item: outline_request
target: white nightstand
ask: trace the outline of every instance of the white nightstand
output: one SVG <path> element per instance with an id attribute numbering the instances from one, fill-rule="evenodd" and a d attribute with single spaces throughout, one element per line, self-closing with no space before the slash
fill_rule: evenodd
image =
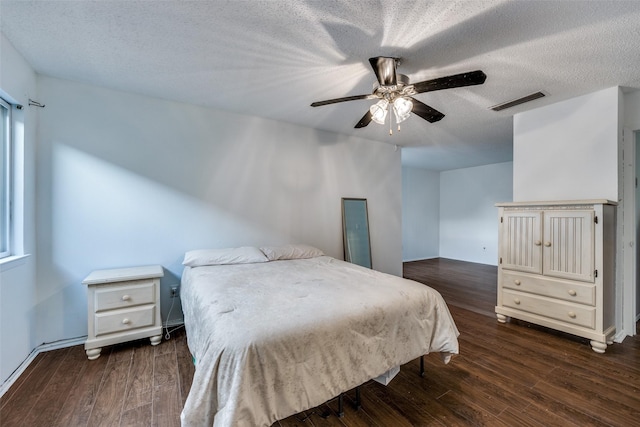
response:
<path id="1" fill-rule="evenodd" d="M 150 266 L 94 271 L 81 282 L 88 286 L 88 336 L 85 346 L 86 353 L 90 361 L 99 358 L 103 346 L 149 337 L 152 345 L 157 345 L 161 342 L 162 334 L 162 327 L 160 311 L 160 294 L 159 290 L 160 278 L 164 275 L 162 266 Z"/>

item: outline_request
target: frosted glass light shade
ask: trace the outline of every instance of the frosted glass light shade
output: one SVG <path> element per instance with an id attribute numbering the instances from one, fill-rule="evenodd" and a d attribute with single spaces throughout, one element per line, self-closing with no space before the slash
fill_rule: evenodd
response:
<path id="1" fill-rule="evenodd" d="M 405 120 L 409 117 L 413 107 L 413 104 L 410 99 L 404 98 L 397 98 L 393 104 L 393 108 L 397 124 Z"/>
<path id="2" fill-rule="evenodd" d="M 373 121 L 379 124 L 384 124 L 387 115 L 388 101 L 383 99 L 370 107 L 370 112 L 372 116 Z"/>

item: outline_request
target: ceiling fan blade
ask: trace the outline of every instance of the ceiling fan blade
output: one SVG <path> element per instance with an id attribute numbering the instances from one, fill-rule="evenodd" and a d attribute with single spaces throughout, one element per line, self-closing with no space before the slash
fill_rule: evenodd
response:
<path id="1" fill-rule="evenodd" d="M 368 99 L 378 99 L 378 96 L 371 94 L 366 95 L 359 95 L 339 98 L 322 101 L 312 103 L 311 106 L 314 107 L 322 106 L 341 102 L 357 100 Z"/>
<path id="2" fill-rule="evenodd" d="M 459 87 L 484 84 L 487 76 L 480 70 L 470 72 L 463 73 L 420 82 L 413 84 L 416 93 L 421 93 L 430 91 L 434 91 Z"/>
<path id="3" fill-rule="evenodd" d="M 362 128 L 367 126 L 372 120 L 372 115 L 370 111 L 367 111 L 367 112 L 360 120 L 355 126 L 355 128 Z"/>
<path id="4" fill-rule="evenodd" d="M 445 115 L 442 113 L 414 98 L 411 98 L 413 105 L 412 112 L 417 115 L 426 120 L 432 123 L 436 122 L 442 119 Z"/>
<path id="5" fill-rule="evenodd" d="M 369 61 L 380 85 L 381 86 L 394 86 L 397 84 L 396 73 L 397 58 L 385 57 L 374 57 L 369 59 Z"/>

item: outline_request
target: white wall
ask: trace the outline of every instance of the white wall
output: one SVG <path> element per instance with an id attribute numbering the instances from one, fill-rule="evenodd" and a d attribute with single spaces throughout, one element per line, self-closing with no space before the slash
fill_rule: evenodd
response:
<path id="1" fill-rule="evenodd" d="M 615 87 L 514 115 L 513 201 L 530 201 L 596 199 L 618 200 L 618 193 L 619 93 L 619 88 Z"/>
<path id="2" fill-rule="evenodd" d="M 47 105 L 40 113 L 38 156 L 38 292 L 39 336 L 46 341 L 85 335 L 87 326 L 86 295 L 81 280 L 94 269 L 151 264 L 164 265 L 166 276 L 162 279 L 164 313 L 168 308 L 168 286 L 180 282 L 182 256 L 187 249 L 304 242 L 318 247 L 330 255 L 342 259 L 341 197 L 367 197 L 374 269 L 401 275 L 401 156 L 390 145 L 267 120 L 135 95 L 41 76 L 38 82 L 40 101 Z"/>
<path id="3" fill-rule="evenodd" d="M 636 176 L 637 180 L 640 168 L 640 91 L 635 91 L 630 93 L 626 93 L 624 97 L 624 127 L 635 132 L 636 140 L 635 144 L 636 152 L 635 164 Z M 636 318 L 640 317 L 640 269 L 637 267 L 640 266 L 640 251 L 637 246 L 640 241 L 640 188 L 636 187 L 635 197 L 636 195 L 636 232 L 635 236 L 636 252 L 636 261 L 635 265 L 636 271 L 636 281 L 635 285 L 636 301 L 636 313 L 634 313 Z"/>
<path id="4" fill-rule="evenodd" d="M 402 167 L 402 256 L 403 261 L 411 261 L 439 257 L 440 195 L 440 172 L 411 167 Z"/>
<path id="5" fill-rule="evenodd" d="M 18 252 L 32 255 L 17 262 L 0 265 L 0 384 L 5 381 L 20 364 L 39 343 L 35 334 L 36 320 L 34 309 L 36 304 L 35 245 L 35 159 L 34 151 L 38 108 L 28 108 L 28 98 L 37 99 L 37 84 L 35 72 L 0 32 L 0 95 L 10 101 L 24 105 L 24 110 L 13 109 L 14 121 L 18 123 L 15 129 L 14 148 L 19 161 L 15 164 L 17 176 L 17 185 L 14 189 L 15 221 Z"/>
<path id="6" fill-rule="evenodd" d="M 634 314 L 637 320 L 640 316 L 640 272 L 638 268 L 640 265 L 640 251 L 637 247 L 637 242 L 640 242 L 640 187 L 636 186 L 635 191 L 635 233 L 636 255 L 635 259 L 636 277 L 635 287 L 636 297 L 635 302 L 636 311 Z M 635 132 L 635 162 L 636 180 L 640 179 L 640 173 L 638 173 L 640 166 L 640 132 Z"/>
<path id="7" fill-rule="evenodd" d="M 624 95 L 624 127 L 635 131 L 640 129 L 640 89 L 632 92 L 626 93 Z"/>
<path id="8" fill-rule="evenodd" d="M 403 209 L 403 261 L 410 261 L 438 257 L 488 264 L 497 265 L 498 252 L 497 231 L 497 209 L 494 205 L 498 202 L 512 201 L 513 175 L 513 162 L 511 162 L 439 172 L 410 167 L 402 167 Z"/>
<path id="9" fill-rule="evenodd" d="M 513 162 L 496 164 L 448 171 L 440 173 L 440 257 L 492 265 L 497 265 L 498 253 L 498 224 L 496 202 L 512 201 L 513 175 Z"/>

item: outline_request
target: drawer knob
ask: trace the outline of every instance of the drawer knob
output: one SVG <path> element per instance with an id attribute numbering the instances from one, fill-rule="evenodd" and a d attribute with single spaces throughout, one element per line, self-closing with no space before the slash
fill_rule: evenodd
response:
<path id="1" fill-rule="evenodd" d="M 122 323 L 126 325 L 131 323 L 130 319 L 126 318 L 125 317 L 122 321 Z"/>
<path id="2" fill-rule="evenodd" d="M 545 247 L 549 247 L 551 246 L 551 242 L 548 241 L 544 243 Z"/>
<path id="3" fill-rule="evenodd" d="M 539 246 L 543 243 L 539 240 L 537 240 L 533 243 L 537 246 Z"/>
<path id="4" fill-rule="evenodd" d="M 577 294 L 577 292 L 575 290 L 571 289 L 568 291 L 569 295 L 574 296 L 578 295 Z"/>
<path id="5" fill-rule="evenodd" d="M 130 296 L 125 294 L 125 296 L 124 294 L 121 298 L 122 301 L 128 301 L 132 298 Z"/>
<path id="6" fill-rule="evenodd" d="M 570 318 L 576 318 L 576 314 L 575 312 L 571 312 L 571 310 L 568 314 Z"/>
<path id="7" fill-rule="evenodd" d="M 514 301 L 514 303 L 519 305 L 520 304 L 520 300 L 517 298 L 515 298 Z"/>
<path id="8" fill-rule="evenodd" d="M 518 279 L 514 280 L 515 285 L 519 285 L 518 286 L 521 284 L 520 280 L 516 280 Z"/>

